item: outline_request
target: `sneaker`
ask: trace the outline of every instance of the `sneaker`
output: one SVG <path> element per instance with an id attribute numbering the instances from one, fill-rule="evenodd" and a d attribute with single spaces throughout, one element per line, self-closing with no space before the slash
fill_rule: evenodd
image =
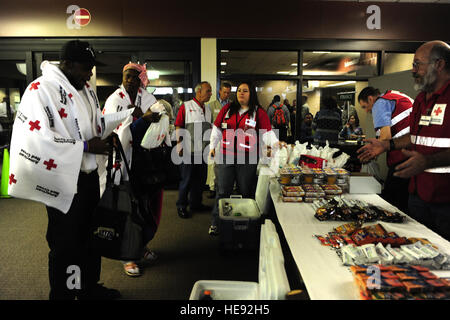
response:
<path id="1" fill-rule="evenodd" d="M 131 261 L 129 262 L 124 263 L 124 270 L 127 275 L 132 277 L 136 277 L 141 275 L 138 265 L 135 262 Z"/>
<path id="2" fill-rule="evenodd" d="M 112 289 L 104 287 L 103 284 L 94 284 L 96 285 L 87 292 L 83 294 L 78 296 L 79 301 L 80 300 L 115 300 L 121 298 L 121 295 L 119 291 L 115 289 Z"/>
<path id="3" fill-rule="evenodd" d="M 149 262 L 157 261 L 158 257 L 155 252 L 148 249 L 147 248 L 143 256 L 143 260 Z"/>
<path id="4" fill-rule="evenodd" d="M 210 226 L 209 231 L 208 233 L 210 234 L 208 235 L 215 236 L 219 235 L 218 227 L 216 226 Z"/>

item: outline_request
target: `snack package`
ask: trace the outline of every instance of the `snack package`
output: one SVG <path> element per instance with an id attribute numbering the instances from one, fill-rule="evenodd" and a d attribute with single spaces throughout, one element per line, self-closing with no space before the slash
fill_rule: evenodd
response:
<path id="1" fill-rule="evenodd" d="M 386 265 L 392 264 L 394 262 L 394 258 L 384 247 L 381 243 L 378 243 L 375 248 L 376 248 L 377 254 L 378 254 L 380 258 L 382 263 Z"/>
<path id="2" fill-rule="evenodd" d="M 305 195 L 305 193 L 302 187 L 300 186 L 282 186 L 281 190 L 284 197 L 301 197 Z"/>
<path id="3" fill-rule="evenodd" d="M 348 235 L 352 233 L 357 230 L 360 226 L 358 223 L 354 222 L 350 223 L 348 223 L 334 228 L 334 231 L 337 233 L 345 235 Z"/>
<path id="4" fill-rule="evenodd" d="M 359 249 L 363 251 L 366 257 L 368 262 L 371 263 L 378 262 L 380 259 L 376 251 L 375 246 L 374 244 L 368 244 L 361 246 Z"/>
<path id="5" fill-rule="evenodd" d="M 327 196 L 328 195 L 338 195 L 342 194 L 342 189 L 338 186 L 334 184 L 324 184 L 326 185 L 321 185 L 321 187 Z"/>
<path id="6" fill-rule="evenodd" d="M 283 196 L 282 197 L 282 201 L 285 202 L 303 202 L 303 198 L 301 197 Z"/>

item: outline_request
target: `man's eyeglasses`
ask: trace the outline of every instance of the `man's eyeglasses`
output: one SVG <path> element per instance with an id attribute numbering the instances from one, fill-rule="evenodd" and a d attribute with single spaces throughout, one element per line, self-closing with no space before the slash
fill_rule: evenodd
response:
<path id="1" fill-rule="evenodd" d="M 420 65 L 425 64 L 429 64 L 433 63 L 438 60 L 440 59 L 434 59 L 428 62 L 426 62 L 416 61 L 412 63 L 412 67 L 414 68 L 418 68 Z"/>

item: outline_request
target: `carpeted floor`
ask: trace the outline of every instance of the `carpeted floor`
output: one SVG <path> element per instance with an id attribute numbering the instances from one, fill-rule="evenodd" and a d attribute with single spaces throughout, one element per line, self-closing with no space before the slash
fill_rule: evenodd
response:
<path id="1" fill-rule="evenodd" d="M 164 192 L 163 214 L 158 232 L 149 247 L 158 254 L 159 258 L 155 263 L 146 267 L 140 277 L 132 278 L 124 274 L 121 262 L 103 258 L 101 280 L 105 286 L 117 289 L 122 293 L 122 299 L 151 300 L 187 300 L 194 284 L 197 280 L 219 280 L 258 281 L 258 252 L 221 255 L 218 249 L 218 238 L 209 236 L 208 231 L 210 220 L 210 212 L 196 213 L 189 219 L 182 219 L 177 216 L 175 204 L 178 193 L 172 189 Z M 38 203 L 19 199 L 0 199 L 0 300 L 47 300 L 49 291 L 47 267 L 48 248 L 45 236 L 47 225 L 47 217 L 44 206 Z M 214 200 L 205 198 L 204 203 L 212 206 Z"/>

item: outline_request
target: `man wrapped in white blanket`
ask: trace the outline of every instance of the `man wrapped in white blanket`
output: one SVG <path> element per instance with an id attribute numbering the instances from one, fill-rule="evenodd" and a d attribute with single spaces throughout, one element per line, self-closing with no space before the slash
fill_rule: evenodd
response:
<path id="1" fill-rule="evenodd" d="M 116 124 L 102 117 L 96 95 L 88 81 L 92 75 L 92 68 L 97 64 L 93 50 L 87 42 L 75 40 L 68 42 L 62 47 L 59 66 L 45 61 L 41 64 L 42 75 L 28 86 L 22 98 L 14 124 L 11 142 L 11 161 L 9 181 L 9 195 L 39 201 L 45 204 L 48 217 L 48 225 L 46 237 L 50 250 L 48 257 L 50 291 L 49 296 L 50 300 L 97 299 L 115 299 L 121 296 L 117 290 L 105 288 L 99 283 L 101 268 L 101 257 L 91 247 L 92 217 L 99 200 L 99 179 L 95 154 L 107 154 L 109 149 L 109 140 L 106 136 Z M 74 283 L 70 284 L 74 269 L 77 274 Z M 120 114 L 115 117 L 115 121 L 122 121 Z"/>

